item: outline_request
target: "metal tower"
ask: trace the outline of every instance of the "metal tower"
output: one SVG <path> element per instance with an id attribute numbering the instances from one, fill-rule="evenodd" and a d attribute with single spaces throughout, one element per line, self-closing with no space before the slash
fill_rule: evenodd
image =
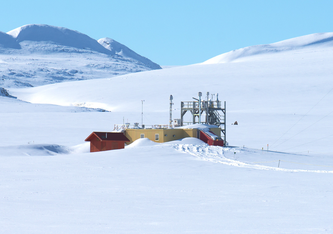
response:
<path id="1" fill-rule="evenodd" d="M 226 101 L 224 101 L 224 106 L 222 107 L 221 103 L 218 99 L 218 93 L 216 96 L 216 100 L 209 99 L 209 92 L 207 92 L 207 99 L 202 101 L 201 96 L 203 95 L 199 91 L 199 99 L 193 98 L 196 101 L 181 101 L 181 127 L 185 124 L 198 124 L 203 123 L 201 124 L 215 125 L 221 128 L 222 133 L 225 144 L 226 142 Z M 184 122 L 184 115 L 189 111 L 192 115 L 192 122 Z M 205 117 L 205 121 L 202 121 L 200 117 L 204 115 Z"/>

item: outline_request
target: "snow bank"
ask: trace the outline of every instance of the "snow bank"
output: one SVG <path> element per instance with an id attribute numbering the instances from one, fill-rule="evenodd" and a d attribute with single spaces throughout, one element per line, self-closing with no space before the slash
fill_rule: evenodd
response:
<path id="1" fill-rule="evenodd" d="M 191 137 L 187 137 L 182 139 L 177 140 L 164 143 L 164 144 L 179 145 L 188 145 L 207 146 L 207 144 L 201 140 L 197 138 Z"/>
<path id="2" fill-rule="evenodd" d="M 79 144 L 68 148 L 70 152 L 70 153 L 74 154 L 89 153 L 90 153 L 90 142 L 84 142 L 86 143 Z"/>
<path id="3" fill-rule="evenodd" d="M 141 138 L 134 141 L 134 142 L 127 146 L 125 147 L 128 148 L 144 147 L 147 146 L 155 146 L 159 144 L 160 143 L 156 143 L 152 141 L 147 138 Z"/>

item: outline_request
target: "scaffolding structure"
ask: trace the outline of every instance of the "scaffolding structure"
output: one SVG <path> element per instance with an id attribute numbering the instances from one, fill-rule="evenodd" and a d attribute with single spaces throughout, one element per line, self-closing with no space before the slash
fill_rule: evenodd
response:
<path id="1" fill-rule="evenodd" d="M 222 103 L 218 99 L 218 93 L 216 96 L 216 100 L 209 99 L 209 92 L 207 92 L 207 99 L 202 101 L 201 96 L 203 95 L 199 91 L 199 98 L 192 98 L 196 101 L 181 101 L 181 116 L 180 125 L 184 127 L 184 124 L 201 124 L 199 123 L 210 125 L 215 125 L 221 128 L 221 130 L 224 142 L 226 143 L 226 101 L 224 101 L 224 105 L 222 108 Z M 184 117 L 187 112 L 190 112 L 192 115 L 192 122 L 184 122 Z M 201 120 L 201 117 L 204 117 L 204 121 Z"/>

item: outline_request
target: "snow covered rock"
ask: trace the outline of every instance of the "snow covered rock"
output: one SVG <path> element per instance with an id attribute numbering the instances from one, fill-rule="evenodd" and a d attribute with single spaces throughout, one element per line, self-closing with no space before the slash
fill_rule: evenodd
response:
<path id="1" fill-rule="evenodd" d="M 7 90 L 1 87 L 0 88 L 0 96 L 7 97 L 8 97 L 15 98 L 9 94 Z"/>
<path id="2" fill-rule="evenodd" d="M 110 51 L 111 51 L 111 53 L 130 58 L 134 59 L 141 62 L 149 67 L 153 69 L 159 69 L 161 68 L 158 64 L 154 63 L 148 59 L 138 54 L 124 45 L 110 38 L 102 38 L 97 41 L 101 44 L 101 45 Z"/>

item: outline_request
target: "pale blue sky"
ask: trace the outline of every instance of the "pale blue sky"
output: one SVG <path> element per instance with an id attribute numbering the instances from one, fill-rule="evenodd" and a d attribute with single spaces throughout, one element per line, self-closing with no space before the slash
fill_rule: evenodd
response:
<path id="1" fill-rule="evenodd" d="M 12 0 L 1 3 L 0 26 L 0 31 L 5 32 L 27 24 L 46 24 L 64 27 L 79 31 L 95 39 L 110 37 L 127 46 L 142 55 L 161 65 L 185 65 L 199 63 L 220 54 L 236 49 L 252 45 L 273 43 L 282 40 L 318 32 L 333 32 L 333 0 L 253 0 L 243 1 L 207 0 L 203 1 L 183 0 L 117 0 L 82 1 L 62 0 L 53 1 L 39 0 Z"/>

